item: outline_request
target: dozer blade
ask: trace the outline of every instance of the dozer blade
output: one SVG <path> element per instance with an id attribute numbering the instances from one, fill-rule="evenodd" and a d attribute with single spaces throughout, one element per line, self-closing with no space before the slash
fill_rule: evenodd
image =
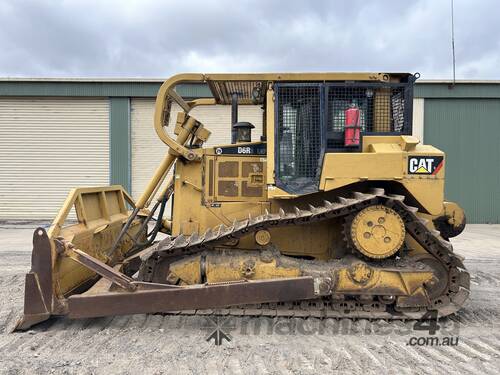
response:
<path id="1" fill-rule="evenodd" d="M 134 202 L 121 186 L 111 186 L 107 187 L 77 188 L 71 191 L 47 233 L 43 228 L 37 228 L 34 233 L 31 271 L 26 275 L 25 284 L 24 314 L 15 327 L 22 330 L 47 319 L 52 315 L 65 315 L 67 311 L 67 297 L 90 287 L 98 280 L 99 274 L 94 270 L 76 261 L 69 256 L 66 247 L 77 247 L 81 253 L 86 254 L 111 267 L 120 262 L 132 246 L 132 239 L 139 231 L 141 216 L 136 219 L 128 231 L 128 237 L 124 239 L 112 254 L 111 249 L 113 243 L 130 213 L 129 208 L 134 208 Z M 69 213 L 74 206 L 79 223 L 63 226 Z"/>

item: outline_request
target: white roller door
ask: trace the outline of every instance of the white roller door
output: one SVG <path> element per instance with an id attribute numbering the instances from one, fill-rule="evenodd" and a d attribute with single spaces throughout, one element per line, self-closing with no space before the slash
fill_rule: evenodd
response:
<path id="1" fill-rule="evenodd" d="M 69 98 L 0 98 L 0 220 L 17 219 L 53 219 L 71 188 L 81 186 L 109 185 L 109 99 Z"/>
<path id="2" fill-rule="evenodd" d="M 132 195 L 135 200 L 139 197 L 167 150 L 167 146 L 158 139 L 153 126 L 154 106 L 154 99 L 138 99 L 131 100 L 132 155 Z M 194 108 L 190 114 L 204 124 L 207 129 L 212 133 L 207 145 L 229 144 L 231 139 L 231 113 L 230 106 L 202 106 Z M 262 110 L 257 106 L 239 106 L 239 121 L 249 121 L 256 127 L 252 133 L 252 141 L 258 141 L 262 133 Z M 174 124 L 179 107 L 175 104 L 172 109 L 172 114 L 167 131 L 173 136 Z"/>
<path id="3" fill-rule="evenodd" d="M 413 133 L 412 135 L 416 137 L 423 143 L 424 139 L 424 98 L 414 98 L 413 103 L 413 114 L 412 127 Z"/>

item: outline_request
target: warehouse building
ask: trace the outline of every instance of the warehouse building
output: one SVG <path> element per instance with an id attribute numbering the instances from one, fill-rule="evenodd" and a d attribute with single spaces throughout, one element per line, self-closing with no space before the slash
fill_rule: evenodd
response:
<path id="1" fill-rule="evenodd" d="M 162 80 L 28 79 L 0 79 L 0 220 L 29 219 L 47 220 L 53 218 L 72 187 L 114 184 L 121 184 L 137 199 L 166 150 L 166 146 L 156 137 L 153 127 L 154 100 Z M 415 136 L 447 152 L 447 199 L 459 202 L 465 209 L 470 223 L 500 223 L 500 82 L 486 81 L 460 81 L 453 85 L 447 81 L 419 81 L 415 89 L 413 130 Z M 213 132 L 209 144 L 230 143 L 230 109 L 226 106 L 196 107 L 192 113 Z M 240 121 L 251 121 L 256 127 L 253 136 L 256 141 L 262 132 L 261 110 L 257 107 L 241 106 L 239 112 Z M 177 90 L 183 97 L 190 98 L 211 96 L 208 88 L 202 84 L 180 85 Z"/>

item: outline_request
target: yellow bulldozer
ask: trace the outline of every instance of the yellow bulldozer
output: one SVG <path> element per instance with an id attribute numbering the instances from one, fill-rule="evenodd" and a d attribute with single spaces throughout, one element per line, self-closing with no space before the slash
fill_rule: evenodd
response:
<path id="1" fill-rule="evenodd" d="M 470 280 L 461 257 L 454 253 L 449 238 L 458 235 L 465 227 L 465 213 L 456 203 L 444 201 L 445 154 L 433 146 L 423 145 L 412 134 L 413 85 L 419 74 L 393 73 L 276 73 L 268 74 L 181 74 L 164 81 L 157 96 L 153 123 L 158 137 L 167 145 L 165 155 L 142 195 L 135 203 L 121 186 L 73 188 L 48 232 L 39 227 L 34 233 L 31 271 L 26 275 L 24 314 L 16 327 L 23 330 L 52 316 L 86 318 L 138 313 L 217 314 L 274 316 L 388 319 L 421 319 L 434 312 L 440 317 L 457 312 L 468 298 Z M 211 134 L 191 113 L 193 107 L 231 105 L 230 144 L 204 147 Z M 253 124 L 238 120 L 238 106 L 257 105 L 262 111 L 262 133 L 252 137 Z M 187 100 L 176 92 L 178 84 L 206 83 L 213 97 Z M 73 206 L 78 220 L 77 224 L 64 225 Z M 165 131 L 171 119 L 175 122 L 174 137 Z"/>

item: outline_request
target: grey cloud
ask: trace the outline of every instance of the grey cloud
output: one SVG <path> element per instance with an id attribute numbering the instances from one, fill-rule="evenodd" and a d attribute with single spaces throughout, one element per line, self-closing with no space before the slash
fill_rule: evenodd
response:
<path id="1" fill-rule="evenodd" d="M 431 0 L 402 1 L 392 0 L 362 1 L 234 1 L 98 1 L 94 0 L 56 1 L 3 0 L 0 4 L 0 76 L 161 77 L 186 71 L 419 71 L 426 78 L 451 78 L 450 28 L 450 2 Z M 499 78 L 500 52 L 500 39 L 496 24 L 497 2 L 490 0 L 479 1 L 455 0 L 457 78 L 482 79 Z"/>

